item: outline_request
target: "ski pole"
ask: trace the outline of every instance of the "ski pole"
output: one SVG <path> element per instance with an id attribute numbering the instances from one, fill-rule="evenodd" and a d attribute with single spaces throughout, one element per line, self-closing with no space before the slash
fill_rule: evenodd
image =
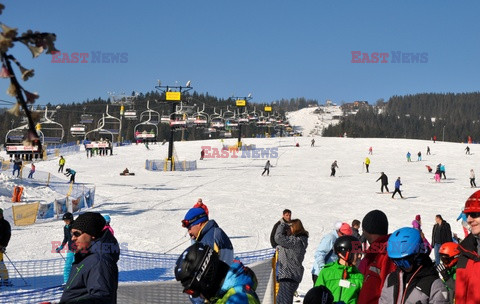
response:
<path id="1" fill-rule="evenodd" d="M 25 283 L 25 285 L 29 285 L 28 284 L 21 274 L 18 270 L 14 264 L 11 260 L 6 253 L 7 252 L 2 253 L 5 255 L 14 268 L 20 276 Z"/>
<path id="2" fill-rule="evenodd" d="M 65 257 L 64 257 L 60 251 L 58 252 L 64 260 L 65 261 L 66 261 Z"/>

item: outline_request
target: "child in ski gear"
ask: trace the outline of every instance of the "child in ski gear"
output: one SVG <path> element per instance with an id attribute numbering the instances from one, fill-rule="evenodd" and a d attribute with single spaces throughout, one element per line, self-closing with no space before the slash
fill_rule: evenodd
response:
<path id="1" fill-rule="evenodd" d="M 337 257 L 334 253 L 334 244 L 337 238 L 344 235 L 352 235 L 353 231 L 348 223 L 344 223 L 338 222 L 339 226 L 335 225 L 335 230 L 329 233 L 323 237 L 320 243 L 315 252 L 314 257 L 315 258 L 312 269 L 312 276 L 313 284 L 315 285 L 319 274 L 326 264 L 336 261 Z"/>
<path id="2" fill-rule="evenodd" d="M 384 282 L 388 274 L 394 271 L 396 267 L 392 260 L 388 257 L 386 248 L 388 239 L 388 220 L 386 214 L 379 210 L 372 210 L 365 215 L 362 221 L 362 226 L 363 234 L 370 246 L 365 251 L 363 259 L 359 262 L 358 267 L 359 271 L 364 275 L 364 281 L 358 297 L 358 303 L 365 304 L 369 304 L 378 303 Z"/>
<path id="3" fill-rule="evenodd" d="M 75 180 L 76 171 L 75 171 L 72 169 L 68 168 L 67 167 L 66 172 L 64 175 L 68 177 L 69 175 L 70 177 L 70 181 L 68 182 L 73 183 L 75 182 Z"/>
<path id="4" fill-rule="evenodd" d="M 438 165 L 437 165 L 435 173 L 434 178 L 436 182 L 440 182 L 441 178 L 441 168 L 440 170 L 441 164 L 440 164 Z"/>
<path id="5" fill-rule="evenodd" d="M 266 164 L 265 165 L 264 170 L 261 175 L 263 176 L 266 171 L 267 175 L 268 176 L 269 176 L 270 160 L 267 160 Z"/>
<path id="6" fill-rule="evenodd" d="M 392 195 L 392 198 L 394 198 L 395 194 L 398 193 L 399 193 L 400 197 L 403 198 L 402 194 L 401 193 L 400 187 L 402 184 L 400 180 L 400 177 L 398 177 L 395 183 L 395 189 Z"/>
<path id="7" fill-rule="evenodd" d="M 111 220 L 111 219 L 110 215 L 106 214 L 107 215 L 103 215 L 104 219 L 105 219 L 106 223 L 103 229 L 104 230 L 109 230 L 112 235 L 114 235 L 114 231 L 110 224 Z"/>
<path id="8" fill-rule="evenodd" d="M 459 245 L 460 254 L 457 265 L 456 274 L 455 297 L 455 303 L 464 303 L 469 304 L 480 303 L 480 288 L 478 288 L 478 275 L 480 272 L 480 251 L 479 247 L 480 229 L 480 191 L 476 191 L 468 198 L 465 204 L 464 212 L 467 216 L 467 223 L 471 228 L 471 232 Z"/>
<path id="9" fill-rule="evenodd" d="M 279 288 L 277 296 L 277 304 L 292 304 L 294 295 L 303 277 L 304 269 L 302 265 L 308 244 L 309 233 L 304 228 L 302 223 L 299 219 L 295 219 L 290 222 L 290 224 L 282 223 L 278 226 L 275 235 L 275 241 L 277 244 L 278 253 L 277 270 L 277 279 L 279 283 Z M 285 232 L 289 229 L 290 233 Z"/>
<path id="10" fill-rule="evenodd" d="M 419 232 L 416 228 L 404 227 L 393 232 L 388 241 L 387 248 L 388 255 L 394 262 L 397 266 L 396 270 L 388 275 L 383 287 L 380 299 L 378 304 L 405 303 L 420 303 L 425 304 L 429 303 L 442 304 L 448 304 L 448 293 L 446 288 L 440 279 L 432 261 L 426 252 Z"/>
<path id="11" fill-rule="evenodd" d="M 325 286 L 332 292 L 335 302 L 348 303 L 357 303 L 360 290 L 361 290 L 364 278 L 363 274 L 357 269 L 356 264 L 358 259 L 361 254 L 361 245 L 359 240 L 352 236 L 341 236 L 335 241 L 334 250 L 338 258 L 336 262 L 329 263 L 322 269 L 314 286 Z"/>
<path id="12" fill-rule="evenodd" d="M 64 273 L 63 275 L 65 284 L 68 280 L 74 259 L 75 245 L 72 240 L 71 229 L 74 219 L 72 213 L 68 212 L 63 215 L 62 218 L 65 224 L 64 229 L 64 238 L 61 245 L 56 248 L 56 252 L 61 252 L 66 245 L 68 245 L 67 248 L 66 257 L 64 267 Z"/>
<path id="13" fill-rule="evenodd" d="M 271 230 L 270 240 L 272 247 L 272 248 L 276 248 L 278 244 L 275 241 L 275 234 L 278 227 L 282 222 L 288 224 L 291 222 L 291 214 L 292 214 L 291 210 L 287 209 L 285 209 L 284 211 L 283 209 L 282 217 L 273 227 L 272 232 Z M 287 229 L 287 236 L 288 234 L 288 233 L 290 229 Z"/>
<path id="14" fill-rule="evenodd" d="M 11 227 L 8 221 L 5 220 L 3 216 L 3 209 L 0 208 L 0 276 L 1 280 L 0 282 L 0 286 L 10 286 L 13 284 L 9 280 L 9 276 L 8 271 L 5 265 L 3 260 L 3 256 L 10 240 L 11 236 Z"/>
<path id="15" fill-rule="evenodd" d="M 331 167 L 331 175 L 329 176 L 334 177 L 336 172 L 336 168 L 339 168 L 337 164 L 337 163 L 336 159 L 332 164 Z"/>
<path id="16" fill-rule="evenodd" d="M 476 188 L 475 178 L 475 174 L 473 169 L 471 169 L 470 172 L 470 184 L 472 188 Z"/>
<path id="17" fill-rule="evenodd" d="M 174 271 L 176 280 L 181 282 L 182 286 L 184 287 L 183 292 L 189 294 L 191 297 L 205 299 L 210 303 L 231 303 L 260 304 L 260 301 L 255 292 L 257 285 L 257 279 L 255 274 L 250 268 L 245 266 L 236 258 L 230 266 L 221 260 L 213 248 L 205 244 L 199 243 L 195 243 L 186 249 L 179 257 L 176 263 Z"/>
<path id="18" fill-rule="evenodd" d="M 72 240 L 75 244 L 75 254 L 71 272 L 68 280 L 64 288 L 60 303 L 116 303 L 117 299 L 118 277 L 118 268 L 117 264 L 120 253 L 120 249 L 117 241 L 109 230 L 103 230 L 105 223 L 103 216 L 99 213 L 95 212 L 85 212 L 77 217 L 71 228 Z"/>
<path id="19" fill-rule="evenodd" d="M 65 160 L 63 157 L 64 156 L 60 156 L 59 162 L 59 166 L 58 173 L 61 173 L 59 172 L 63 173 L 63 169 L 66 161 Z"/>
<path id="20" fill-rule="evenodd" d="M 460 252 L 458 249 L 458 244 L 453 242 L 447 242 L 442 245 L 439 250 L 441 262 L 436 268 L 440 278 L 443 281 L 449 292 L 449 302 L 454 303 L 455 286 L 456 272 L 456 266 Z"/>
<path id="21" fill-rule="evenodd" d="M 385 186 L 386 191 L 389 192 L 388 185 L 388 178 L 384 172 L 381 172 L 381 176 L 376 180 L 377 183 L 380 179 L 381 181 L 381 191 L 383 194 L 383 190 Z"/>

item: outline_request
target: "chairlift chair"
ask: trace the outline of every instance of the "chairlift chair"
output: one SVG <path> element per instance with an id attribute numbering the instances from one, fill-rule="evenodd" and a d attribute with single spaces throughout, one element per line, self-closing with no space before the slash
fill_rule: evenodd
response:
<path id="1" fill-rule="evenodd" d="M 176 111 L 170 115 L 170 127 L 177 130 L 183 129 L 187 127 L 187 123 L 186 119 L 187 119 L 186 115 L 182 110 L 182 103 L 180 103 L 180 108 Z"/>
<path id="2" fill-rule="evenodd" d="M 6 152 L 10 157 L 15 156 L 26 156 L 26 159 L 36 159 L 41 158 L 41 153 L 40 144 L 43 145 L 44 143 L 44 138 L 43 133 L 39 130 L 37 130 L 37 134 L 39 138 L 37 143 L 34 142 L 32 143 L 27 140 L 29 136 L 29 128 L 28 124 L 16 128 L 8 131 L 5 137 L 5 148 Z"/>
<path id="3" fill-rule="evenodd" d="M 205 108 L 205 104 L 203 104 L 203 108 L 201 111 L 197 111 L 194 115 L 195 120 L 194 121 L 194 125 L 198 128 L 202 128 L 207 126 L 208 124 L 208 114 L 204 112 Z"/>
<path id="4" fill-rule="evenodd" d="M 81 116 L 80 123 L 83 124 L 89 124 L 93 122 L 93 120 L 94 120 L 92 115 L 90 114 L 82 114 Z"/>
<path id="5" fill-rule="evenodd" d="M 218 129 L 222 129 L 225 127 L 225 123 L 224 118 L 223 119 L 221 112 L 220 114 L 216 113 L 215 109 L 214 107 L 214 112 L 210 117 L 210 126 L 213 128 Z"/>
<path id="6" fill-rule="evenodd" d="M 152 116 L 152 112 L 148 112 L 149 115 L 147 120 L 141 122 L 135 126 L 134 130 L 135 140 L 138 142 L 152 142 L 157 141 L 158 129 L 157 123 L 151 123 L 150 121 Z"/>
<path id="7" fill-rule="evenodd" d="M 48 117 L 48 109 L 46 106 L 44 114 L 45 113 L 44 117 L 41 122 L 37 124 L 38 129 L 43 133 L 44 137 L 44 143 L 49 144 L 57 144 L 62 142 L 65 133 L 63 126 L 59 123 L 52 120 Z"/>
<path id="8" fill-rule="evenodd" d="M 109 105 L 107 105 L 106 108 L 106 113 L 102 115 L 102 118 L 98 121 L 97 125 L 97 129 L 100 134 L 111 135 L 109 134 L 117 135 L 119 134 L 121 127 L 121 119 L 118 118 L 113 116 L 108 113 Z"/>
<path id="9" fill-rule="evenodd" d="M 140 121 L 143 122 L 149 121 L 151 124 L 155 124 L 156 125 L 161 121 L 161 117 L 160 113 L 156 111 L 151 109 L 149 105 L 150 105 L 150 100 L 147 100 L 147 110 L 143 111 L 140 115 Z"/>

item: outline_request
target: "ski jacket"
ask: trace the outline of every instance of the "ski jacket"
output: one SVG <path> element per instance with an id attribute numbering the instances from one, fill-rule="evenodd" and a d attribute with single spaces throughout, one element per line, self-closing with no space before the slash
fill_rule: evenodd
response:
<path id="1" fill-rule="evenodd" d="M 277 277 L 279 279 L 290 279 L 296 282 L 300 283 L 303 277 L 304 269 L 303 265 L 302 265 L 308 244 L 308 235 L 293 235 L 287 236 L 285 232 L 287 224 L 281 223 L 277 228 L 275 236 L 275 240 L 278 244 Z"/>
<path id="2" fill-rule="evenodd" d="M 270 167 L 270 163 L 268 160 L 267 163 L 265 165 L 264 169 L 269 169 Z"/>
<path id="3" fill-rule="evenodd" d="M 478 236 L 470 234 L 459 244 L 459 249 L 461 253 L 457 264 L 456 275 L 455 300 L 455 304 L 476 304 L 480 303 L 480 289 L 478 285 L 478 275 L 480 272 L 480 261 Z"/>
<path id="4" fill-rule="evenodd" d="M 443 165 L 440 166 L 440 171 L 443 172 L 445 172 L 445 166 Z"/>
<path id="5" fill-rule="evenodd" d="M 388 275 L 382 290 L 381 296 L 378 303 L 383 304 L 448 304 L 448 292 L 444 284 L 439 277 L 430 258 L 426 257 L 423 261 L 422 264 L 415 272 L 407 274 L 398 267 L 395 271 Z"/>
<path id="6" fill-rule="evenodd" d="M 332 169 L 338 168 L 337 162 L 333 162 L 331 166 L 331 170 Z"/>
<path id="7" fill-rule="evenodd" d="M 334 302 L 349 304 L 356 304 L 363 283 L 364 277 L 362 273 L 354 266 L 341 265 L 337 262 L 329 263 L 321 270 L 316 282 L 314 286 L 325 286 L 331 291 L 334 298 Z"/>
<path id="8" fill-rule="evenodd" d="M 65 162 L 66 162 L 64 158 L 60 158 L 59 163 L 60 166 L 65 164 Z"/>
<path id="9" fill-rule="evenodd" d="M 388 275 L 396 269 L 396 267 L 392 260 L 389 258 L 386 249 L 389 235 L 381 236 L 370 245 L 370 246 L 365 252 L 364 258 L 359 262 L 358 267 L 359 271 L 364 275 L 363 285 L 358 297 L 358 304 L 377 304 L 381 294 L 384 283 Z"/>
<path id="10" fill-rule="evenodd" d="M 68 249 L 72 251 L 76 250 L 75 249 L 75 242 L 72 240 L 71 229 L 72 226 L 74 221 L 72 220 L 70 224 L 71 225 L 65 225 L 64 228 L 64 238 L 61 245 L 64 246 L 68 243 Z"/>
<path id="11" fill-rule="evenodd" d="M 369 165 L 371 161 L 370 160 L 368 157 L 365 159 L 365 164 Z"/>
<path id="12" fill-rule="evenodd" d="M 232 244 L 229 238 L 226 234 L 218 225 L 214 220 L 209 220 L 203 227 L 200 231 L 196 239 L 196 241 L 207 245 L 214 249 L 218 253 L 221 260 L 229 265 L 233 262 L 234 253 Z"/>
<path id="13" fill-rule="evenodd" d="M 388 177 L 384 174 L 383 174 L 375 181 L 378 182 L 378 180 L 381 180 L 382 185 L 388 185 Z"/>
<path id="14" fill-rule="evenodd" d="M 470 171 L 470 177 L 471 179 L 475 179 L 475 175 L 474 171 Z"/>
<path id="15" fill-rule="evenodd" d="M 102 237 L 92 242 L 86 253 L 82 251 L 76 253 L 69 278 L 64 288 L 60 303 L 116 303 L 117 298 L 118 278 L 118 268 L 117 263 L 119 258 L 120 250 L 117 240 L 109 231 L 105 231 Z"/>
<path id="16" fill-rule="evenodd" d="M 11 237 L 11 227 L 8 221 L 3 218 L 1 219 L 0 220 L 0 246 L 5 247 L 7 247 L 10 239 Z"/>
<path id="17" fill-rule="evenodd" d="M 243 265 L 239 260 L 235 259 L 233 263 L 231 264 L 222 286 L 214 299 L 210 299 L 209 303 L 224 304 L 235 304 L 239 303 L 244 304 L 260 304 L 260 301 L 255 291 L 257 286 L 257 279 L 255 273 L 249 268 Z"/>
<path id="18" fill-rule="evenodd" d="M 464 210 L 462 210 L 456 220 L 457 220 L 457 221 L 461 219 L 463 221 L 467 222 L 467 215 L 462 211 Z"/>
<path id="19" fill-rule="evenodd" d="M 416 229 L 421 231 L 421 225 L 417 220 L 413 220 L 412 223 L 412 227 Z"/>
<path id="20" fill-rule="evenodd" d="M 333 252 L 333 246 L 335 242 L 338 237 L 338 232 L 335 230 L 330 233 L 324 236 L 315 252 L 314 257 L 314 262 L 312 270 L 313 275 L 318 275 L 323 267 L 329 263 L 334 262 L 339 258 Z"/>
<path id="21" fill-rule="evenodd" d="M 437 224 L 434 225 L 432 232 L 432 240 L 431 244 L 435 245 L 436 244 L 443 244 L 447 242 L 452 242 L 452 234 L 450 226 L 445 220 L 443 220 L 441 225 Z"/>
<path id="22" fill-rule="evenodd" d="M 395 183 L 395 187 L 396 189 L 400 189 L 400 187 L 402 184 L 400 180 L 398 178 Z"/>

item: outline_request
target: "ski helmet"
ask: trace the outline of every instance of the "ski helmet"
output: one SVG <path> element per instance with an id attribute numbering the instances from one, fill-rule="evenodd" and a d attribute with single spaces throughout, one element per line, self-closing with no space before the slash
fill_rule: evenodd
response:
<path id="1" fill-rule="evenodd" d="M 448 242 L 443 244 L 442 244 L 439 250 L 439 252 L 441 260 L 446 267 L 449 268 L 453 267 L 458 261 L 458 257 L 460 254 L 460 252 L 458 248 L 458 244 L 453 242 Z"/>
<path id="2" fill-rule="evenodd" d="M 73 220 L 73 214 L 69 212 L 67 212 L 63 215 L 62 220 Z"/>
<path id="3" fill-rule="evenodd" d="M 388 256 L 393 259 L 399 259 L 407 257 L 416 254 L 421 253 L 425 253 L 425 247 L 419 231 L 416 229 L 408 227 L 404 227 L 399 229 L 392 233 L 388 241 L 387 248 Z"/>
<path id="4" fill-rule="evenodd" d="M 334 298 L 330 290 L 326 287 L 322 285 L 314 287 L 308 291 L 304 298 L 303 304 L 333 304 Z"/>
<path id="5" fill-rule="evenodd" d="M 104 218 L 107 224 L 110 224 L 111 219 L 109 215 L 107 214 L 102 216 L 104 217 Z"/>
<path id="6" fill-rule="evenodd" d="M 465 204 L 464 210 L 463 212 L 467 214 L 469 213 L 476 212 L 480 212 L 480 190 L 479 190 L 475 192 L 467 199 L 467 200 Z"/>
<path id="7" fill-rule="evenodd" d="M 361 245 L 359 241 L 356 237 L 349 235 L 343 235 L 345 236 L 341 236 L 335 241 L 334 246 L 334 250 L 337 255 L 341 253 L 344 258 L 349 264 L 353 263 L 355 256 L 355 254 L 361 253 Z"/>
<path id="8" fill-rule="evenodd" d="M 202 295 L 207 299 L 213 297 L 221 287 L 221 283 L 228 272 L 229 266 L 220 260 L 218 255 L 212 248 L 205 244 L 199 243 L 195 243 L 184 251 L 177 260 L 174 271 L 176 280 L 181 282 L 181 283 L 184 288 L 183 292 L 195 297 Z"/>

